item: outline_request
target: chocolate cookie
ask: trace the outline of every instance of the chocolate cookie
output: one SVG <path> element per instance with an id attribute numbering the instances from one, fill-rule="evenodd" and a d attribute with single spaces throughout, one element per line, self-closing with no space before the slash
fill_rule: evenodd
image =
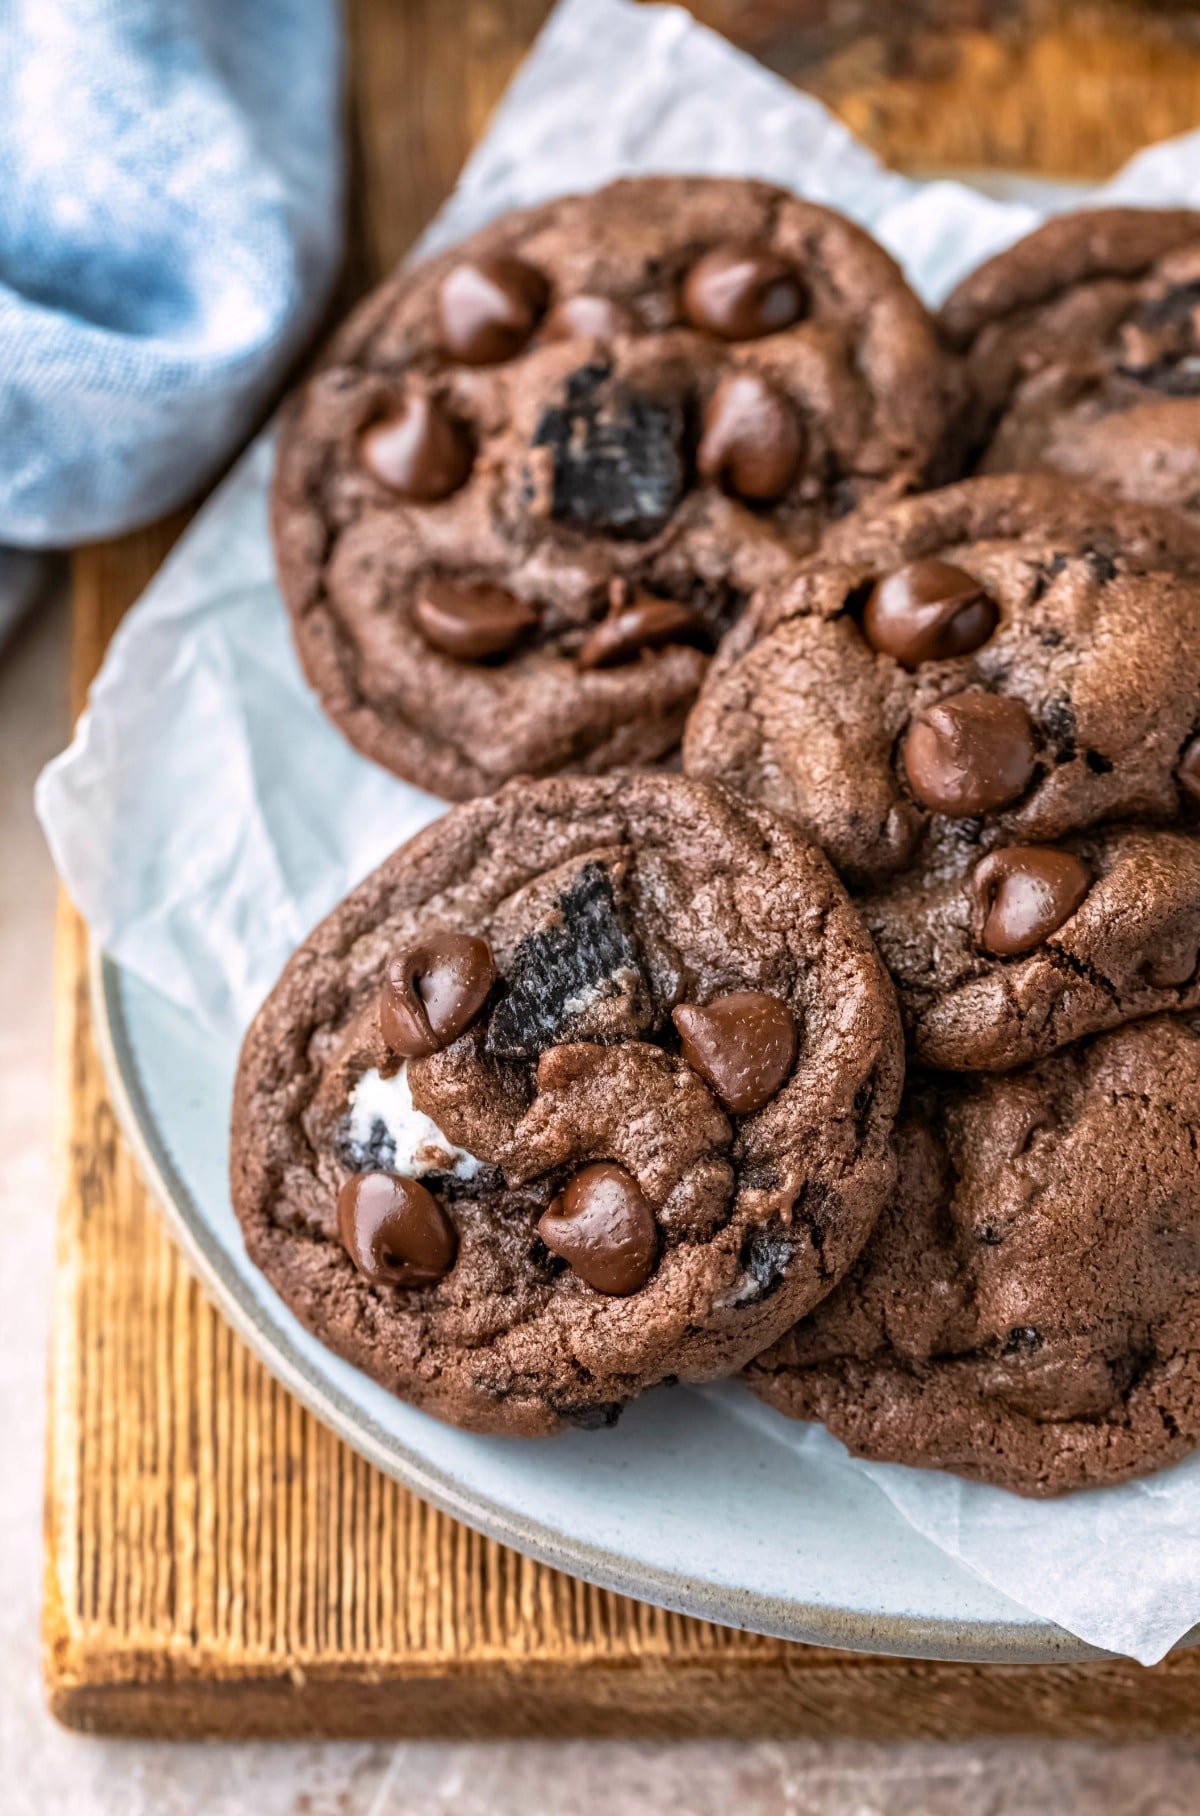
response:
<path id="1" fill-rule="evenodd" d="M 295 954 L 246 1038 L 236 1085 L 231 1188 L 250 1254 L 296 1313 L 322 1340 L 417 1406 L 472 1429 L 528 1434 L 612 1423 L 625 1401 L 657 1381 L 716 1377 L 738 1367 L 825 1294 L 854 1260 L 893 1181 L 890 1131 L 901 1085 L 901 1036 L 893 992 L 870 941 L 825 860 L 795 829 L 721 789 L 667 774 L 524 783 L 455 810 L 404 847 L 346 899 Z"/>
<path id="2" fill-rule="evenodd" d="M 1002 1070 L 1032 1061 L 1086 1034 L 1163 1010 L 1200 1006 L 1200 838 L 1187 833 L 1125 825 L 1071 835 L 1050 845 L 1000 844 L 982 856 L 974 840 L 949 831 L 928 845 L 913 869 L 859 899 L 859 906 L 898 988 L 912 1050 L 925 1065 L 956 1070 Z"/>
<path id="3" fill-rule="evenodd" d="M 828 532 L 819 555 L 787 587 L 766 589 L 722 647 L 688 723 L 683 755 L 687 772 L 723 781 L 796 820 L 819 840 L 851 885 L 874 885 L 912 863 L 949 829 L 983 855 L 999 845 L 1051 843 L 1103 821 L 1135 817 L 1157 822 L 1195 812 L 1200 788 L 1200 595 L 1197 530 L 1173 514 L 1080 493 L 1044 477 L 973 480 L 848 520 Z"/>
<path id="4" fill-rule="evenodd" d="M 1055 471 L 1123 496 L 1179 507 L 1195 516 L 1200 506 L 1200 212 L 1117 208 L 1090 210 L 1051 221 L 971 274 L 948 299 L 941 320 L 951 342 L 965 354 L 976 408 L 974 463 L 980 472 Z"/>
<path id="5" fill-rule="evenodd" d="M 279 571 L 303 665 L 326 710 L 355 745 L 402 776 L 453 799 L 489 791 L 510 777 L 656 760 L 676 744 L 711 651 L 755 587 L 781 573 L 830 518 L 866 498 L 923 483 L 946 450 L 948 413 L 962 398 L 927 315 L 886 253 L 842 217 L 757 182 L 678 177 L 635 180 L 500 219 L 450 252 L 394 276 L 352 319 L 295 405 L 280 445 L 273 513 Z"/>
<path id="6" fill-rule="evenodd" d="M 1096 1037 L 1023 1072 L 976 1083 L 926 1083 L 910 1090 L 898 1135 L 900 1174 L 897 1191 L 858 1263 L 839 1289 L 753 1365 L 749 1379 L 759 1395 L 792 1417 L 820 1419 L 857 1454 L 878 1460 L 940 1467 L 1036 1496 L 1136 1477 L 1179 1458 L 1200 1442 L 1200 1174 L 1200 1040 L 1191 1017 L 1157 1017 Z"/>

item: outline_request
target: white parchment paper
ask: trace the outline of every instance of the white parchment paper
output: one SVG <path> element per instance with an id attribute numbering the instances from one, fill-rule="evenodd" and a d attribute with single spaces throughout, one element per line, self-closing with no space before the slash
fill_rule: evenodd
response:
<path id="1" fill-rule="evenodd" d="M 117 633 L 70 748 L 42 774 L 37 805 L 61 876 L 93 930 L 116 960 L 234 1042 L 292 948 L 353 883 L 444 806 L 357 756 L 325 721 L 301 678 L 273 577 L 265 502 L 273 450 L 265 436 L 240 463 Z M 599 185 L 620 174 L 656 171 L 756 174 L 838 207 L 868 226 L 903 264 L 916 287 L 934 302 L 971 266 L 1077 196 L 1035 186 L 1001 200 L 957 182 L 914 183 L 886 170 L 831 115 L 672 7 L 636 7 L 623 0 L 562 0 L 426 240 L 426 248 L 452 242 L 501 209 Z M 1151 1662 L 1200 1620 L 1200 1456 L 1145 1482 L 1036 1505 L 990 1488 L 899 1467 L 860 1464 L 917 1530 L 1019 1603 L 1095 1644 Z M 1091 200 L 1200 205 L 1200 133 L 1146 150 Z M 744 1396 L 744 1417 L 760 1420 L 777 1442 L 818 1450 L 835 1444 L 823 1431 L 793 1426 Z"/>

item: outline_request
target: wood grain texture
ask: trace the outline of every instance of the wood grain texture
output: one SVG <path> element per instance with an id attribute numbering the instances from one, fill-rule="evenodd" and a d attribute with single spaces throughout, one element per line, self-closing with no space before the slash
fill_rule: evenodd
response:
<path id="1" fill-rule="evenodd" d="M 563 1735 L 868 1734 L 872 1736 L 1032 1732 L 1129 1737 L 1200 1729 L 1200 1654 L 1182 1655 L 1147 1673 L 1119 1660 L 1081 1667 L 964 1667 L 851 1656 L 761 1639 L 675 1616 L 587 1586 L 516 1556 L 422 1504 L 344 1448 L 275 1384 L 205 1301 L 166 1237 L 117 1130 L 91 1040 L 83 927 L 64 903 L 59 940 L 58 1121 L 61 1178 L 46 1530 L 45 1667 L 50 1706 L 65 1723 L 90 1730 L 167 1735 Z M 988 5 L 982 0 L 893 6 L 701 0 L 699 12 L 826 96 L 879 149 L 909 163 L 1011 163 L 1085 174 L 1111 169 L 1142 141 L 1192 125 L 1200 114 L 1200 57 L 1190 16 L 1155 19 L 1139 8 Z M 549 8 L 544 0 L 358 0 L 352 5 L 352 242 L 343 301 L 368 285 L 404 251 L 452 183 L 464 154 Z M 117 620 L 153 574 L 186 519 L 76 555 L 72 683 L 78 706 Z"/>

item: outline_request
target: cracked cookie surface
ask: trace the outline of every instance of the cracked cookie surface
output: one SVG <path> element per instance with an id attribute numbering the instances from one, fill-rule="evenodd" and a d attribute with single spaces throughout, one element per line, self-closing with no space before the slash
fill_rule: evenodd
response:
<path id="1" fill-rule="evenodd" d="M 985 473 L 1050 471 L 1125 496 L 1200 513 L 1200 214 L 1185 210 L 1093 209 L 1055 218 L 969 275 L 946 301 L 941 319 L 948 341 L 964 355 L 974 400 L 972 469 Z"/>
<path id="2" fill-rule="evenodd" d="M 984 1080 L 913 1083 L 898 1128 L 898 1188 L 853 1272 L 829 1298 L 753 1365 L 747 1378 L 762 1398 L 794 1418 L 819 1418 L 859 1456 L 950 1470 L 1034 1496 L 1138 1477 L 1179 1458 L 1200 1443 L 1200 1353 L 1197 1348 L 1200 1212 L 1195 1166 L 1200 1128 L 1200 1042 L 1193 1017 L 1157 1017 L 1095 1037 L 1018 1074 Z"/>
<path id="3" fill-rule="evenodd" d="M 867 498 L 924 483 L 945 453 L 947 420 L 962 400 L 929 318 L 883 250 L 841 216 L 754 181 L 653 177 L 503 217 L 453 250 L 394 276 L 353 316 L 294 405 L 281 441 L 272 506 L 278 568 L 304 670 L 329 716 L 358 748 L 406 778 L 452 799 L 490 791 L 511 777 L 654 761 L 676 745 L 711 652 L 753 591 L 809 548 L 826 522 Z"/>
<path id="4" fill-rule="evenodd" d="M 394 855 L 335 910 L 294 955 L 245 1040 L 235 1096 L 231 1187 L 249 1252 L 293 1310 L 322 1340 L 414 1404 L 468 1428 L 526 1434 L 610 1423 L 630 1397 L 661 1380 L 713 1378 L 741 1365 L 834 1286 L 860 1249 L 895 1176 L 889 1138 L 902 1078 L 901 1036 L 893 992 L 870 941 L 823 856 L 791 826 L 719 788 L 671 775 L 523 783 L 454 810 Z"/>

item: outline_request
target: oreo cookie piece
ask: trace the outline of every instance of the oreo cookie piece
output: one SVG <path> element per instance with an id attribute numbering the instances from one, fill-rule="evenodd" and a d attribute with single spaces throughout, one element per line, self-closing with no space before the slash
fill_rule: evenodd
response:
<path id="1" fill-rule="evenodd" d="M 488 1053 L 507 1058 L 531 1058 L 546 1048 L 568 1040 L 638 1035 L 654 1020 L 649 988 L 632 932 L 629 910 L 617 901 L 618 867 L 588 858 L 553 902 L 548 924 L 523 936 L 507 971 L 505 989 L 488 1022 L 485 1043 Z"/>
<path id="2" fill-rule="evenodd" d="M 614 381 L 607 364 L 589 364 L 570 374 L 562 402 L 547 405 L 533 435 L 532 448 L 547 450 L 551 463 L 549 513 L 555 520 L 585 531 L 621 537 L 650 538 L 665 527 L 682 498 L 687 480 L 684 444 L 685 412 L 680 397 L 654 395 Z"/>
<path id="3" fill-rule="evenodd" d="M 869 939 L 823 856 L 793 828 L 719 788 L 664 773 L 519 784 L 437 820 L 354 891 L 296 953 L 246 1037 L 233 1115 L 232 1194 L 250 1254 L 293 1310 L 322 1340 L 404 1398 L 460 1426 L 522 1435 L 609 1425 L 632 1396 L 665 1379 L 707 1380 L 735 1370 L 828 1292 L 856 1256 L 893 1181 L 890 1132 L 901 1084 L 901 1037 L 894 995 Z"/>

